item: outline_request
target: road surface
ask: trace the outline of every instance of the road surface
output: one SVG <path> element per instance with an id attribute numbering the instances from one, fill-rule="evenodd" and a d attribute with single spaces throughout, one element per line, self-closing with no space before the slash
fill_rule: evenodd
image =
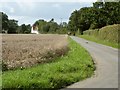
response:
<path id="1" fill-rule="evenodd" d="M 95 75 L 92 76 L 92 77 L 82 81 L 78 82 L 67 87 L 68 88 L 118 88 L 118 49 L 115 49 L 104 45 L 98 44 L 94 42 L 88 41 L 84 39 L 73 36 L 71 36 L 71 38 L 80 44 L 89 52 L 96 64 L 96 68 Z"/>

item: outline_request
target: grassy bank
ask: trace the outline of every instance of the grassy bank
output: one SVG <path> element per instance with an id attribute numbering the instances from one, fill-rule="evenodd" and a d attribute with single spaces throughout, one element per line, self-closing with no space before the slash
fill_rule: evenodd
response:
<path id="1" fill-rule="evenodd" d="M 61 88 L 71 84 L 80 80 L 82 80 L 93 75 L 95 68 L 94 64 L 91 57 L 90 56 L 88 52 L 77 43 L 71 39 L 69 39 L 69 44 L 70 50 L 67 55 L 66 55 L 62 57 L 58 58 L 52 62 L 48 63 L 41 64 L 34 67 L 28 68 L 22 70 L 8 71 L 3 72 L 2 79 L 2 87 L 5 88 Z"/>
<path id="2" fill-rule="evenodd" d="M 113 42 L 115 43 L 111 42 L 110 42 L 106 40 L 102 40 L 94 36 L 84 35 L 80 35 L 79 37 L 92 41 L 93 41 L 97 43 L 105 45 L 110 46 L 114 48 L 119 48 L 120 50 L 120 44 Z"/>

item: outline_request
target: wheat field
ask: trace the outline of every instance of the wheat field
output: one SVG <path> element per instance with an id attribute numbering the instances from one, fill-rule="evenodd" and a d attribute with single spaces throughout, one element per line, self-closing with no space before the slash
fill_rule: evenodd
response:
<path id="1" fill-rule="evenodd" d="M 63 56 L 68 50 L 67 36 L 65 35 L 61 35 L 53 34 L 55 35 L 49 34 L 37 34 L 39 35 L 33 34 L 19 34 L 21 35 L 15 34 L 11 34 L 9 35 L 5 34 L 3 35 L 2 36 L 2 57 L 3 63 L 5 67 L 5 68 L 10 69 L 21 68 L 30 67 L 37 64 L 52 60 L 54 58 L 61 56 Z"/>

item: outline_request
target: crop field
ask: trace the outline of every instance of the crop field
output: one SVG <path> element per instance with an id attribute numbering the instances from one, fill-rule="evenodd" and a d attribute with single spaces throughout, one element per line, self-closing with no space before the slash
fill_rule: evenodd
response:
<path id="1" fill-rule="evenodd" d="M 57 35 L 57 34 L 52 35 L 50 34 L 44 35 L 38 34 L 40 35 L 33 34 L 25 35 L 27 34 L 22 34 L 16 35 L 18 34 L 4 35 L 6 34 L 2 35 L 2 54 L 3 66 L 3 70 L 13 69 L 18 68 L 23 68 L 32 66 L 36 64 L 41 63 L 52 60 L 52 59 L 57 57 L 60 56 L 64 55 L 68 50 L 67 44 L 67 36 L 63 35 Z"/>
<path id="2" fill-rule="evenodd" d="M 38 64 L 32 67 L 27 68 L 23 69 L 20 69 L 10 70 L 2 72 L 2 88 L 11 88 L 9 89 L 16 88 L 14 89 L 19 88 L 23 89 L 30 88 L 34 88 L 42 90 L 45 89 L 47 90 L 52 88 L 59 89 L 64 88 L 69 85 L 73 83 L 77 82 L 86 78 L 90 77 L 94 74 L 95 66 L 93 61 L 91 57 L 87 51 L 77 43 L 70 38 L 67 39 L 68 45 L 69 50 L 66 54 L 54 59 L 51 59 L 52 61 L 48 63 Z M 59 49 L 60 47 L 65 47 L 66 43 L 66 37 L 62 36 L 49 36 L 50 35 L 46 36 L 45 34 L 45 36 L 50 38 L 53 40 L 55 46 Z M 56 43 L 55 44 L 54 40 L 55 39 L 56 41 Z M 41 37 L 43 36 L 37 36 L 39 37 L 43 38 Z M 47 41 L 49 40 L 44 39 Z M 52 37 L 55 37 L 53 39 Z M 60 51 L 62 49 L 58 50 Z M 57 55 L 56 53 L 55 57 Z M 50 44 L 53 45 L 52 43 Z M 47 46 L 46 43 L 45 45 Z M 44 40 L 43 42 L 45 42 Z M 49 42 L 51 42 L 50 40 Z M 39 41 L 38 43 L 40 43 Z M 61 41 L 61 45 L 60 43 Z M 50 46 L 52 47 L 54 46 Z M 43 37 L 45 38 L 44 36 Z M 34 62 L 34 59 L 33 60 Z"/>

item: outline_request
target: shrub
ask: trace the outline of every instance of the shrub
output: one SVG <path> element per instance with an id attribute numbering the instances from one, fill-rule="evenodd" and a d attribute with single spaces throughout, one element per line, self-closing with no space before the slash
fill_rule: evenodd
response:
<path id="1" fill-rule="evenodd" d="M 112 42 L 118 42 L 118 31 L 120 31 L 120 24 L 116 24 L 112 25 L 106 26 L 100 29 L 99 31 L 99 35 L 97 36 L 101 39 L 104 39 L 109 41 Z"/>
<path id="2" fill-rule="evenodd" d="M 116 24 L 112 25 L 109 25 L 101 28 L 101 29 L 87 30 L 82 33 L 85 35 L 87 35 L 94 36 L 102 40 L 106 40 L 110 42 L 115 42 L 116 43 L 120 42 L 120 40 L 118 36 L 118 35 L 120 32 L 120 24 Z"/>
<path id="3" fill-rule="evenodd" d="M 98 36 L 99 29 L 93 29 L 85 31 L 84 30 L 83 34 L 86 35 Z"/>

